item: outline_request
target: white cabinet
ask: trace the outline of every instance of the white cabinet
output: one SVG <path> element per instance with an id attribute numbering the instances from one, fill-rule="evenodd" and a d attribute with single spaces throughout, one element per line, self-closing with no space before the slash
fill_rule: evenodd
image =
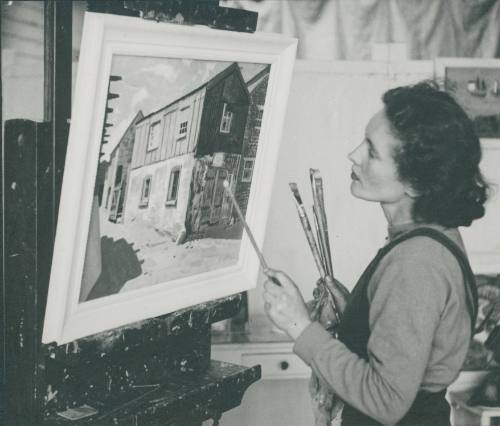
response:
<path id="1" fill-rule="evenodd" d="M 284 380 L 295 379 L 307 379 L 310 375 L 310 368 L 297 356 L 292 352 L 292 342 L 283 342 L 281 343 L 257 343 L 235 344 L 217 344 L 212 346 L 212 359 L 229 362 L 241 365 L 248 366 L 261 365 L 262 371 L 262 379 L 280 379 Z"/>
<path id="2" fill-rule="evenodd" d="M 293 342 L 284 334 L 275 329 L 264 315 L 250 316 L 249 326 L 245 330 L 226 332 L 214 332 L 212 338 L 212 349 L 211 358 L 217 360 L 248 366 L 261 365 L 262 371 L 262 379 L 251 385 L 245 393 L 241 405 L 223 414 L 220 426 L 306 426 L 314 424 L 308 387 L 310 373 L 310 368 L 297 356 L 293 352 Z"/>
<path id="3" fill-rule="evenodd" d="M 220 426 L 306 426 L 314 424 L 308 388 L 310 369 L 300 358 L 293 354 L 291 342 L 275 343 L 212 344 L 212 359 L 220 360 L 248 366 L 261 365 L 262 369 L 262 379 L 253 385 L 247 390 L 239 407 L 224 413 L 220 422 Z"/>

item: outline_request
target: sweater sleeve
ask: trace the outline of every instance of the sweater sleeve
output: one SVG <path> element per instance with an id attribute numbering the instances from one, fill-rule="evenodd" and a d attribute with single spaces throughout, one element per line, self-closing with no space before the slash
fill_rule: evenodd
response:
<path id="1" fill-rule="evenodd" d="M 385 425 L 395 423 L 405 415 L 415 398 L 423 379 L 432 346 L 433 337 L 446 301 L 449 289 L 447 269 L 443 264 L 442 249 L 434 247 L 425 254 L 425 269 L 422 265 L 422 249 L 420 245 L 402 243 L 384 258 L 370 281 L 368 295 L 370 303 L 370 337 L 368 343 L 368 362 L 351 352 L 342 342 L 334 339 L 317 323 L 313 323 L 304 330 L 295 343 L 294 350 L 312 369 L 318 376 L 323 378 L 342 399 L 355 408 Z"/>

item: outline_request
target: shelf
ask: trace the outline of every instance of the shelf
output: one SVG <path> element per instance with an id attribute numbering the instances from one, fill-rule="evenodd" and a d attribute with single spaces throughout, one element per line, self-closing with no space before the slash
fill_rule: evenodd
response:
<path id="1" fill-rule="evenodd" d="M 453 417 L 454 415 L 453 424 L 455 426 L 469 426 L 472 424 L 483 426 L 491 426 L 494 424 L 499 424 L 500 418 L 500 407 L 472 406 L 468 405 L 467 402 L 472 393 L 471 389 L 466 391 L 458 392 L 450 392 L 448 396 L 453 408 Z"/>
<path id="2" fill-rule="evenodd" d="M 97 424 L 121 424 L 134 419 L 134 425 L 156 425 L 160 418 L 163 426 L 189 424 L 211 418 L 239 405 L 242 397 L 248 387 L 259 379 L 261 374 L 260 365 L 249 368 L 219 361 L 211 361 L 209 369 L 205 373 L 198 375 L 173 375 L 153 389 L 125 389 L 119 397 L 113 395 L 109 401 L 98 401 L 92 402 L 90 395 L 88 404 L 100 411 L 96 415 L 77 421 L 67 420 L 54 413 L 45 418 L 44 425 L 50 426 L 67 425 L 79 426 Z"/>
<path id="3" fill-rule="evenodd" d="M 238 324 L 237 325 L 227 322 L 230 328 L 220 331 L 212 327 L 212 345 L 227 344 L 269 343 L 288 343 L 293 346 L 293 340 L 285 333 L 276 328 L 265 315 L 254 315 L 249 318 L 248 323 L 244 325 Z"/>

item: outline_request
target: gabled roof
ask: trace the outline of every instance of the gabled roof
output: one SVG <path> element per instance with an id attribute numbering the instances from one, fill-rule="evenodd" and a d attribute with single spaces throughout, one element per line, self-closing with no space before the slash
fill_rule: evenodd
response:
<path id="1" fill-rule="evenodd" d="M 234 61 L 232 64 L 220 72 L 211 79 L 206 83 L 208 89 L 215 86 L 222 80 L 228 76 L 233 72 L 236 71 L 236 75 L 237 75 L 240 81 L 241 85 L 244 90 L 247 97 L 249 96 L 249 93 L 247 87 L 240 70 L 239 65 Z"/>
<path id="2" fill-rule="evenodd" d="M 168 108 L 174 104 L 188 97 L 198 91 L 206 87 L 208 89 L 213 87 L 221 81 L 235 71 L 241 82 L 241 85 L 247 97 L 249 97 L 249 94 L 246 83 L 244 81 L 239 68 L 238 63 L 234 62 L 233 63 L 221 71 L 209 80 L 186 94 L 182 96 L 171 102 L 165 106 L 158 109 L 143 117 L 138 123 L 143 121 L 155 114 L 159 112 Z"/>
<path id="3" fill-rule="evenodd" d="M 110 153 L 110 157 L 111 157 L 120 145 L 124 137 L 131 129 L 137 122 L 141 121 L 144 116 L 141 110 L 138 111 L 138 112 L 131 121 L 127 127 L 127 128 L 123 133 L 118 142 Z"/>

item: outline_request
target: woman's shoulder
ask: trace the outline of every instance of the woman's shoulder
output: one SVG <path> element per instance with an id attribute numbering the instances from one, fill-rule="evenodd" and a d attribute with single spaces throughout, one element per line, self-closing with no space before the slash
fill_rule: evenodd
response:
<path id="1" fill-rule="evenodd" d="M 399 261 L 420 261 L 425 260 L 431 263 L 441 262 L 445 259 L 457 259 L 452 251 L 438 236 L 434 238 L 434 234 L 419 234 L 408 237 L 412 231 L 397 237 L 395 246 L 389 252 L 387 256 L 390 259 L 396 259 Z M 465 257 L 465 248 L 458 228 L 447 228 L 435 226 L 427 226 L 425 227 L 438 232 L 446 241 L 450 241 L 452 246 L 457 246 Z"/>
<path id="2" fill-rule="evenodd" d="M 381 260 L 373 275 L 370 285 L 372 291 L 381 287 L 393 287 L 397 281 L 398 287 L 403 288 L 410 293 L 414 291 L 423 291 L 426 287 L 430 290 L 443 292 L 443 296 L 448 295 L 455 288 L 463 287 L 462 278 L 463 274 L 459 263 L 455 255 L 442 243 L 428 236 L 418 235 L 402 241 L 395 245 Z M 463 251 L 463 244 L 458 230 L 455 228 L 443 230 L 443 233 Z"/>
<path id="3" fill-rule="evenodd" d="M 416 257 L 418 259 L 430 257 L 437 254 L 445 255 L 451 250 L 445 246 L 447 241 L 451 241 L 452 245 L 458 247 L 465 255 L 465 248 L 458 228 L 448 228 L 435 224 L 405 224 L 405 225 L 389 227 L 389 240 L 388 245 L 392 246 L 391 250 L 387 253 L 386 257 L 397 257 L 399 261 L 404 261 L 408 256 L 410 261 Z"/>

